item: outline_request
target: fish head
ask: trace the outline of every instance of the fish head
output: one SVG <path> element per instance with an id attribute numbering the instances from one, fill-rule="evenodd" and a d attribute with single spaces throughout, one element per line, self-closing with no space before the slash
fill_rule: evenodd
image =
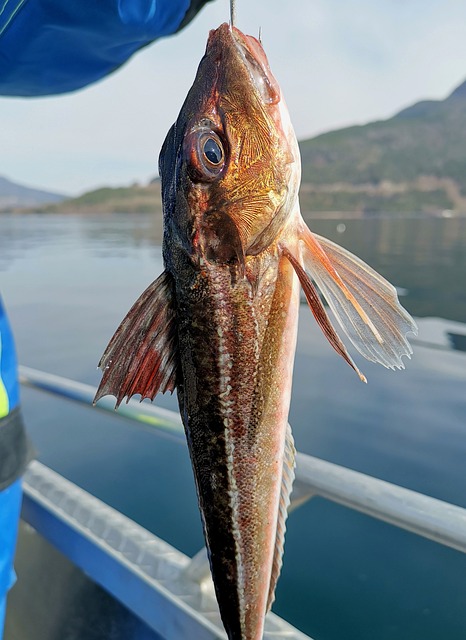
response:
<path id="1" fill-rule="evenodd" d="M 159 160 L 164 208 L 165 238 L 183 247 L 194 262 L 244 263 L 248 256 L 255 256 L 267 249 L 275 240 L 290 216 L 297 197 L 300 179 L 300 158 L 297 142 L 279 86 L 271 71 L 264 51 L 259 40 L 223 23 L 219 28 L 210 32 L 204 57 L 201 61 L 194 83 L 187 96 L 177 120 L 167 135 Z"/>

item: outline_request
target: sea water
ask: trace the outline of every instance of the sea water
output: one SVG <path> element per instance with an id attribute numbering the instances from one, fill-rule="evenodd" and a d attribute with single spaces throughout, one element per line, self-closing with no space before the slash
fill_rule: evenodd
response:
<path id="1" fill-rule="evenodd" d="M 312 229 L 356 252 L 400 288 L 403 303 L 419 322 L 420 333 L 405 371 L 393 372 L 367 362 L 356 354 L 356 362 L 369 380 L 365 386 L 325 340 L 306 306 L 302 304 L 290 418 L 298 450 L 466 507 L 466 354 L 463 350 L 466 332 L 466 219 L 428 219 L 410 216 L 367 220 L 311 220 Z M 316 497 L 289 516 L 283 569 L 273 610 L 317 640 L 463 640 L 466 636 L 466 555 Z M 162 270 L 160 234 L 151 215 L 115 215 L 93 216 L 50 215 L 0 216 L 0 287 L 16 337 L 20 363 L 96 386 L 101 378 L 96 365 L 109 338 L 135 299 Z M 170 439 L 119 418 L 24 388 L 22 393 L 25 421 L 40 460 L 188 554 L 194 555 L 204 543 L 187 449 Z M 156 398 L 159 405 L 177 410 L 176 398 L 169 395 Z"/>

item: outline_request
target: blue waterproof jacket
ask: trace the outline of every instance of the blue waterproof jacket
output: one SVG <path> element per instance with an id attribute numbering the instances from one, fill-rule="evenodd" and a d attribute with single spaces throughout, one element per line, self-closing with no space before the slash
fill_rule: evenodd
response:
<path id="1" fill-rule="evenodd" d="M 59 94 L 79 89 L 100 79 L 119 67 L 141 48 L 161 37 L 171 35 L 185 26 L 208 0 L 0 0 L 0 96 L 41 96 Z"/>
<path id="2" fill-rule="evenodd" d="M 19 391 L 17 365 L 13 338 L 6 314 L 0 296 L 0 639 L 2 634 L 6 603 L 6 592 L 12 585 L 15 579 L 13 568 L 13 559 L 17 534 L 21 503 L 21 489 L 20 478 L 30 457 L 29 447 L 21 416 L 19 405 Z"/>
<path id="3" fill-rule="evenodd" d="M 29 453 L 27 440 L 23 426 L 19 405 L 19 389 L 16 357 L 12 334 L 0 296 L 0 492 L 12 484 L 22 473 L 26 465 Z"/>

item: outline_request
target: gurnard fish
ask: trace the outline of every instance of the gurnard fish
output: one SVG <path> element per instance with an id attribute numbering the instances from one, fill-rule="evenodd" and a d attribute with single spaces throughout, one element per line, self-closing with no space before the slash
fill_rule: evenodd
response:
<path id="1" fill-rule="evenodd" d="M 364 380 L 333 326 L 319 294 L 323 295 L 345 334 L 362 355 L 389 368 L 403 368 L 402 356 L 413 353 L 405 336 L 417 326 L 398 301 L 394 287 L 350 252 L 307 229 L 299 210 L 300 156 L 289 114 L 260 42 L 225 23 L 210 33 L 204 57 L 177 120 L 167 134 L 159 159 L 164 217 L 163 255 L 165 270 L 138 299 L 120 325 L 100 361 L 103 377 L 95 399 L 111 393 L 118 403 L 136 394 L 153 399 L 157 393 L 176 390 L 189 448 L 212 575 L 222 620 L 229 640 L 259 640 L 263 636 L 264 618 L 273 601 L 276 583 L 281 568 L 286 516 L 294 473 L 294 449 L 288 417 L 301 285 L 313 314 L 330 343 Z"/>

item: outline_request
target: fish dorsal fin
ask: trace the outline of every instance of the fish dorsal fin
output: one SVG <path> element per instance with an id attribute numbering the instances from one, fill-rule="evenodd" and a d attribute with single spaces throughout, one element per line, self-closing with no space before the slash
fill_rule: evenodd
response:
<path id="1" fill-rule="evenodd" d="M 295 474 L 295 447 L 290 425 L 288 423 L 286 433 L 283 468 L 281 487 L 276 537 L 270 584 L 267 605 L 267 611 L 269 611 L 273 603 L 275 596 L 275 590 L 282 566 L 282 561 L 287 518 L 291 492 Z"/>
<path id="2" fill-rule="evenodd" d="M 134 304 L 112 337 L 99 363 L 103 376 L 95 397 L 94 404 L 104 395 L 114 395 L 117 399 L 116 408 L 126 396 L 127 402 L 132 395 L 141 394 L 141 399 L 148 398 L 153 399 L 158 392 L 174 391 L 178 364 L 177 339 L 172 278 L 165 270 L 144 292 Z"/>

